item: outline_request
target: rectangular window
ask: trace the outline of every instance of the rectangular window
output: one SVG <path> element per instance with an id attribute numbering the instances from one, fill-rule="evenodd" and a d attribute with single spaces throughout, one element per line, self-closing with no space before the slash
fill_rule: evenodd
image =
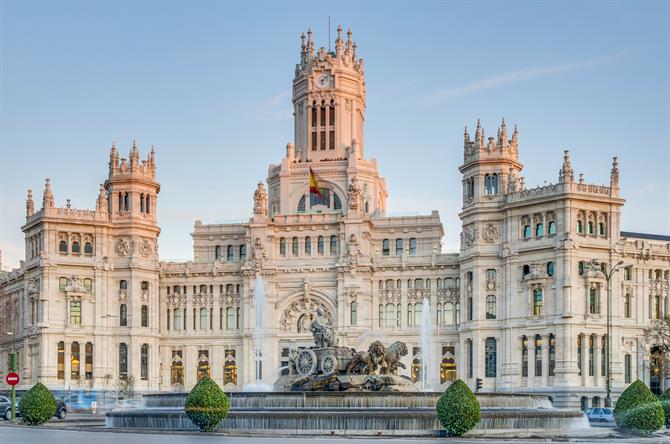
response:
<path id="1" fill-rule="evenodd" d="M 590 290 L 589 288 L 589 313 L 592 314 L 597 314 L 598 312 L 597 295 L 597 291 L 595 288 L 591 288 Z"/>
<path id="2" fill-rule="evenodd" d="M 65 346 L 63 341 L 58 343 L 57 367 L 57 378 L 62 381 L 64 378 L 65 354 Z"/>
<path id="3" fill-rule="evenodd" d="M 403 240 L 401 239 L 396 239 L 395 252 L 396 256 L 402 256 L 403 252 Z"/>
<path id="4" fill-rule="evenodd" d="M 352 326 L 356 326 L 357 324 L 357 302 L 352 300 L 351 305 L 350 322 Z"/>
<path id="5" fill-rule="evenodd" d="M 312 144 L 312 150 L 315 151 L 316 151 L 318 146 L 317 143 L 317 132 L 315 131 L 312 132 L 312 138 L 311 136 L 312 141 L 311 146 Z"/>
<path id="6" fill-rule="evenodd" d="M 528 375 L 528 341 L 525 335 L 522 339 L 522 377 L 527 377 Z"/>
<path id="7" fill-rule="evenodd" d="M 473 345 L 472 340 L 468 340 L 467 343 L 468 363 L 468 377 L 471 378 L 473 377 Z"/>
<path id="8" fill-rule="evenodd" d="M 542 376 L 542 350 L 543 342 L 540 336 L 536 336 L 535 341 L 535 376 Z"/>
<path id="9" fill-rule="evenodd" d="M 325 131 L 321 131 L 320 134 L 320 150 L 325 150 L 326 148 L 326 133 Z"/>
<path id="10" fill-rule="evenodd" d="M 390 243 L 388 239 L 384 239 L 382 243 L 382 253 L 384 256 L 388 256 L 390 253 Z"/>
<path id="11" fill-rule="evenodd" d="M 409 255 L 411 256 L 415 256 L 416 254 L 416 238 L 410 238 L 409 243 Z"/>
<path id="12" fill-rule="evenodd" d="M 632 364 L 631 355 L 629 354 L 625 354 L 624 357 L 624 367 L 625 381 L 626 385 L 631 383 L 632 375 Z"/>
<path id="13" fill-rule="evenodd" d="M 81 299 L 74 299 L 70 301 L 70 325 L 81 325 Z"/>
<path id="14" fill-rule="evenodd" d="M 556 349 L 556 340 L 553 334 L 549 338 L 550 343 L 549 344 L 549 361 L 548 376 L 555 376 Z"/>
<path id="15" fill-rule="evenodd" d="M 142 344 L 141 349 L 141 358 L 140 362 L 141 366 L 141 380 L 148 380 L 148 364 L 149 360 L 148 355 L 148 345 L 146 344 Z"/>
<path id="16" fill-rule="evenodd" d="M 490 378 L 496 378 L 497 356 L 497 348 L 496 339 L 488 337 L 485 342 L 485 377 Z"/>
<path id="17" fill-rule="evenodd" d="M 329 149 L 334 149 L 335 147 L 335 134 L 334 130 L 330 130 L 329 135 Z"/>

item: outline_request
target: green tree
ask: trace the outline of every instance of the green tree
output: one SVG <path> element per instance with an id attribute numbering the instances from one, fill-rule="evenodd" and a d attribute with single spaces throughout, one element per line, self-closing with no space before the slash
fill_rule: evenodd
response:
<path id="1" fill-rule="evenodd" d="M 439 421 L 448 433 L 453 436 L 460 436 L 473 428 L 480 420 L 480 406 L 478 401 L 468 386 L 460 379 L 458 379 L 448 387 L 438 401 L 436 408 Z"/>
<path id="2" fill-rule="evenodd" d="M 202 432 L 211 432 L 215 430 L 220 422 L 227 417 L 229 409 L 229 400 L 221 388 L 217 385 L 215 381 L 208 377 L 204 377 L 196 384 L 187 397 L 185 401 L 185 412 L 187 416 Z"/>
<path id="3" fill-rule="evenodd" d="M 41 383 L 37 383 L 29 390 L 24 394 L 19 403 L 19 411 L 24 422 L 29 425 L 40 425 L 50 420 L 55 414 L 57 406 L 55 397 L 50 390 Z"/>

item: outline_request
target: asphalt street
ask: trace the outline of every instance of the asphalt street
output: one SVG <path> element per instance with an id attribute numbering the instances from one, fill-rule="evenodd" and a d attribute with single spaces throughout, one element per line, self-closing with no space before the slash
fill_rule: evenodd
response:
<path id="1" fill-rule="evenodd" d="M 98 444 L 168 444 L 172 443 L 189 444 L 193 443 L 202 444 L 216 443 L 221 444 L 368 444 L 380 444 L 384 443 L 405 444 L 436 442 L 453 444 L 496 443 L 496 439 L 478 440 L 471 439 L 417 438 L 388 438 L 304 437 L 247 437 L 212 435 L 130 433 L 121 432 L 60 430 L 43 428 L 8 427 L 0 427 L 0 444 L 71 444 L 75 443 Z M 648 437 L 629 440 L 616 440 L 616 442 L 631 443 L 643 442 L 651 444 Z M 541 440 L 509 440 L 521 444 L 534 444 L 547 441 Z M 589 444 L 603 444 L 602 440 L 583 441 L 579 440 L 577 442 Z M 653 443 L 664 442 L 670 442 L 667 436 L 657 440 Z"/>

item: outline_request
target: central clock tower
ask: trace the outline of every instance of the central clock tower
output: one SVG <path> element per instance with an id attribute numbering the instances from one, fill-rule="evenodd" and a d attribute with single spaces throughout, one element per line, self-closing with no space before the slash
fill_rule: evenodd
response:
<path id="1" fill-rule="evenodd" d="M 335 44 L 335 52 L 328 52 L 323 46 L 315 52 L 311 30 L 301 36 L 301 54 L 300 63 L 296 65 L 295 76 L 293 82 L 293 99 L 295 122 L 295 158 L 305 162 L 317 162 L 323 160 L 343 159 L 355 153 L 355 158 L 363 158 L 364 135 L 365 94 L 364 61 L 357 58 L 357 46 L 352 39 L 352 33 L 348 30 L 346 43 L 342 37 L 342 28 L 338 27 L 338 34 Z"/>

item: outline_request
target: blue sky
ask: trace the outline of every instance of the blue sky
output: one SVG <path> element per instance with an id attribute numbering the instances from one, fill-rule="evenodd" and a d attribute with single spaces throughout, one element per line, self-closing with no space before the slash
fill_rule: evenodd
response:
<path id="1" fill-rule="evenodd" d="M 458 166 L 462 160 L 462 128 L 480 118 L 491 136 L 502 118 L 519 126 L 521 158 L 528 186 L 556 180 L 564 148 L 570 149 L 576 173 L 584 172 L 588 182 L 609 183 L 611 156 L 619 155 L 624 206 L 622 225 L 625 230 L 670 234 L 670 1 L 607 2 L 324 2 L 50 2 L 0 2 L 0 243 L 6 268 L 17 266 L 24 253 L 20 225 L 24 222 L 26 189 L 31 188 L 39 205 L 45 176 L 51 178 L 58 206 L 68 197 L 77 208 L 93 208 L 99 184 L 106 178 L 109 147 L 114 140 L 126 156 L 135 138 L 144 155 L 152 143 L 156 147 L 160 181 L 159 210 L 161 258 L 190 259 L 192 222 L 248 218 L 255 184 L 266 176 L 268 164 L 279 162 L 293 136 L 290 90 L 294 67 L 299 58 L 300 33 L 311 26 L 317 46 L 328 46 L 327 19 L 351 29 L 366 63 L 367 92 L 366 156 L 376 158 L 389 186 L 389 213 L 440 211 L 445 228 L 444 250 L 458 250 L 461 193 Z"/>

